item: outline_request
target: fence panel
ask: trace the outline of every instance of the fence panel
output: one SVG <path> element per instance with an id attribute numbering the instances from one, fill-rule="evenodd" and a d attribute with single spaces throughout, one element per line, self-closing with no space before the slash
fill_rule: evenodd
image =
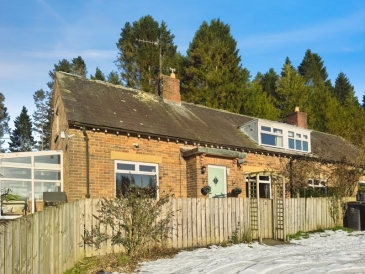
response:
<path id="1" fill-rule="evenodd" d="M 0 225 L 0 273 L 8 274 L 13 273 L 55 273 L 62 274 L 85 256 L 87 257 L 121 251 L 122 247 L 111 246 L 110 241 L 104 244 L 102 249 L 97 251 L 93 246 L 83 245 L 82 238 L 85 228 L 90 231 L 98 222 L 93 216 L 101 206 L 99 199 L 85 199 L 69 203 L 53 208 L 47 208 L 43 211 L 14 220 L 10 221 L 6 227 Z M 217 244 L 228 241 L 239 224 L 242 233 L 250 228 L 250 205 L 249 198 L 226 198 L 222 199 L 190 198 L 178 198 L 170 201 L 164 211 L 166 215 L 170 210 L 174 212 L 170 225 L 169 238 L 166 243 L 169 247 L 179 248 Z M 335 225 L 331 217 L 327 198 L 294 198 L 285 200 L 286 215 L 285 222 L 287 234 L 293 234 L 300 230 L 309 231 L 321 228 L 329 228 Z M 273 238 L 274 226 L 272 200 L 260 199 L 261 217 L 260 235 L 264 238 Z M 107 226 L 106 231 L 111 232 L 111 228 Z"/>
<path id="2" fill-rule="evenodd" d="M 27 250 L 26 241 L 22 240 L 19 244 L 20 244 L 20 257 L 21 255 L 20 264 L 20 269 L 18 273 L 27 273 L 26 270 Z M 22 218 L 20 219 L 19 238 L 22 239 L 26 239 L 27 235 L 27 225 L 26 218 Z"/>

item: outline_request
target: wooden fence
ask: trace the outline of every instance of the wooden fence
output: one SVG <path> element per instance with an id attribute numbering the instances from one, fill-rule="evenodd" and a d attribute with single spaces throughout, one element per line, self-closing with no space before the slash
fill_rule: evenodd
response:
<path id="1" fill-rule="evenodd" d="M 81 239 L 84 229 L 84 220 L 83 216 L 85 203 L 81 201 L 74 202 L 65 204 L 56 208 L 52 208 L 16 219 L 11 221 L 5 226 L 0 226 L 0 273 L 4 274 L 17 273 L 37 274 L 44 273 L 61 274 L 73 266 L 84 257 L 84 248 Z"/>
<path id="2" fill-rule="evenodd" d="M 97 220 L 92 215 L 96 215 L 101 203 L 99 199 L 86 199 L 65 204 L 56 208 L 51 208 L 9 222 L 6 227 L 0 226 L 0 273 L 6 274 L 15 273 L 27 273 L 31 274 L 46 273 L 63 273 L 84 257 L 88 257 L 122 251 L 121 247 L 113 246 L 108 242 L 103 243 L 100 249 L 82 244 L 82 237 L 84 229 L 89 230 L 97 224 Z M 172 200 L 166 209 L 175 212 L 170 225 L 169 238 L 165 245 L 176 248 L 195 247 L 217 244 L 229 241 L 235 229 L 248 232 L 251 228 L 250 217 L 250 202 L 248 198 L 224 198 L 216 199 L 194 198 L 181 198 Z M 287 234 L 294 234 L 299 231 L 309 231 L 324 228 L 329 228 L 335 225 L 330 215 L 327 198 L 296 198 L 285 200 L 285 230 Z M 259 199 L 260 215 L 260 231 L 252 231 L 253 239 L 259 235 L 263 238 L 274 238 L 278 232 L 275 226 L 273 207 L 273 201 L 269 199 Z M 111 227 L 103 228 L 111 233 Z"/>

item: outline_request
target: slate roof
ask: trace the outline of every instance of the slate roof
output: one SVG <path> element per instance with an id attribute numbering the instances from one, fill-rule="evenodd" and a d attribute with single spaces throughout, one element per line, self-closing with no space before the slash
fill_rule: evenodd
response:
<path id="1" fill-rule="evenodd" d="M 247 151 L 254 151 L 293 155 L 299 154 L 292 151 L 259 146 L 241 131 L 237 128 L 256 118 L 188 103 L 181 102 L 181 105 L 165 103 L 159 96 L 128 88 L 114 85 L 99 81 L 86 79 L 68 73 L 56 72 L 56 82 L 65 107 L 66 116 L 70 126 L 85 126 L 138 134 L 170 138 L 174 140 L 185 141 L 211 145 L 226 148 L 238 148 Z M 340 161 L 353 158 L 358 154 L 358 148 L 352 145 L 340 137 L 312 130 L 311 134 L 312 156 L 321 158 L 330 161 Z"/>

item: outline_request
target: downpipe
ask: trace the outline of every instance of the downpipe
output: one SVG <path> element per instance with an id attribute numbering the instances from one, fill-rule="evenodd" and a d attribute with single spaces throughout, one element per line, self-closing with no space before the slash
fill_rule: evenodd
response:
<path id="1" fill-rule="evenodd" d="M 83 131 L 84 138 L 86 145 L 86 183 L 87 191 L 85 196 L 86 198 L 90 198 L 90 189 L 89 172 L 89 138 L 86 131 L 86 129 L 84 126 Z"/>

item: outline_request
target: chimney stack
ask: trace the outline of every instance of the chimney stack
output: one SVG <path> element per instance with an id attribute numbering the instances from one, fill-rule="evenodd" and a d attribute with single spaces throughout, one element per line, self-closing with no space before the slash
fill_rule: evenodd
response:
<path id="1" fill-rule="evenodd" d="M 307 129 L 308 128 L 307 121 L 307 114 L 299 111 L 299 107 L 295 107 L 295 112 L 289 115 L 285 118 L 284 117 L 284 122 L 288 124 L 296 126 Z"/>
<path id="2" fill-rule="evenodd" d="M 176 79 L 175 77 L 174 70 L 172 70 L 172 72 L 170 76 L 162 75 L 160 76 L 160 80 L 162 85 L 161 96 L 165 102 L 175 103 L 180 105 L 181 104 L 180 85 L 180 80 Z"/>

